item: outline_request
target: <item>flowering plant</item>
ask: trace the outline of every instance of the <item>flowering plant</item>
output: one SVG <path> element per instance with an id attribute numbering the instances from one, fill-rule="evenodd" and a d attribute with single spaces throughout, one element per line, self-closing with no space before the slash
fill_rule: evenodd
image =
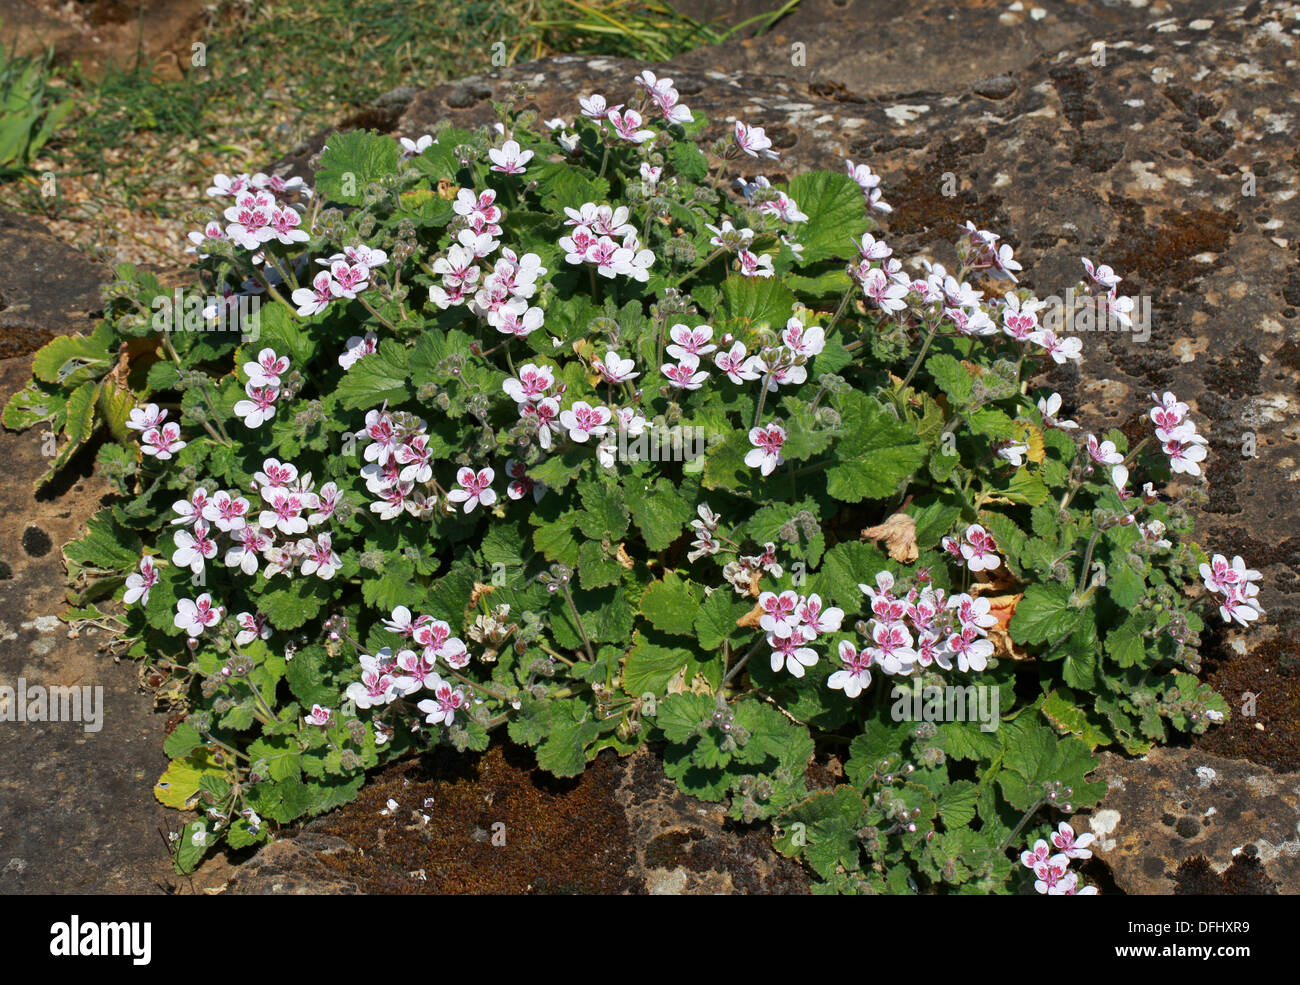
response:
<path id="1" fill-rule="evenodd" d="M 1143 417 L 1098 437 L 1065 418 L 1060 395 L 1036 384 L 1083 349 L 1019 283 L 1012 247 L 969 224 L 949 261 L 903 265 L 870 218 L 891 212 L 878 176 L 862 163 L 773 185 L 759 174 L 720 189 L 721 169 L 777 157 L 763 128 L 740 123 L 705 151 L 694 140 L 703 127 L 668 80 L 644 72 L 628 105 L 585 96 L 576 119 L 540 122 L 506 102 L 495 127 L 400 140 L 357 131 L 330 136 L 311 187 L 264 174 L 215 177 L 216 212 L 193 237 L 200 306 L 126 266 L 94 335 L 54 341 L 36 357 L 35 379 L 5 410 L 6 425 L 46 423 L 67 438 L 56 469 L 105 422 L 99 466 L 120 495 L 65 552 L 80 599 L 69 618 L 108 625 L 188 715 L 169 735 L 159 799 L 201 813 L 178 838 L 176 864 L 186 871 L 218 843 L 240 848 L 351 799 L 376 763 L 439 745 L 479 751 L 501 727 L 556 776 L 576 775 L 598 752 L 660 742 L 666 770 L 688 794 L 727 803 L 739 822 L 771 821 L 779 850 L 806 861 L 824 891 L 1085 891 L 1063 865 L 1088 843 L 1061 818 L 1098 801 L 1105 785 L 1087 780 L 1101 746 L 1139 753 L 1176 730 L 1198 732 L 1227 715 L 1227 704 L 1196 678 L 1200 610 L 1245 625 L 1259 616 L 1257 573 L 1189 540 L 1205 445 L 1187 405 L 1166 392 Z M 1120 315 L 1114 272 L 1085 260 L 1087 299 Z M 111 595 L 129 606 L 122 618 L 96 605 Z"/>

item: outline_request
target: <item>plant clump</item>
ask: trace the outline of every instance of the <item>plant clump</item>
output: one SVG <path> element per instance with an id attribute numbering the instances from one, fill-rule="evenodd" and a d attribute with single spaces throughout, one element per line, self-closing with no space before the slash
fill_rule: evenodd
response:
<path id="1" fill-rule="evenodd" d="M 661 741 L 666 771 L 687 794 L 725 803 L 738 822 L 770 821 L 779 850 L 806 863 L 820 892 L 1088 892 L 1068 862 L 1092 854 L 1067 820 L 1106 789 L 1088 778 L 1101 747 L 1140 753 L 1177 732 L 1200 732 L 1229 714 L 1225 701 L 1197 679 L 1203 612 L 1245 626 L 1259 617 L 1259 573 L 1190 539 L 1208 443 L 1174 393 L 1154 394 L 1141 438 L 1085 432 L 1057 394 L 1032 386 L 1040 371 L 1082 359 L 1082 341 L 1016 278 L 1022 266 L 997 235 L 968 223 L 947 263 L 898 258 L 874 222 L 891 213 L 879 175 L 860 162 L 775 184 L 758 174 L 720 188 L 722 167 L 777 158 L 764 129 L 741 122 L 704 151 L 694 141 L 704 127 L 671 83 L 645 71 L 629 104 L 586 95 L 576 118 L 542 121 L 503 102 L 495 127 L 401 139 L 354 131 L 330 136 L 313 183 L 264 174 L 215 176 L 213 216 L 193 236 L 195 287 L 168 293 L 147 274 L 126 266 L 92 335 L 57 339 L 35 357 L 35 380 L 6 407 L 6 425 L 44 424 L 65 438 L 55 470 L 104 426 L 97 463 L 118 494 L 65 553 L 79 599 L 67 618 L 114 626 L 123 650 L 149 664 L 188 711 L 165 744 L 172 761 L 155 792 L 166 805 L 199 811 L 176 839 L 176 865 L 187 871 L 218 844 L 244 848 L 354 798 L 376 764 L 440 747 L 481 751 L 500 728 L 558 777 L 575 776 L 600 753 Z M 1124 323 L 1132 308 L 1111 268 L 1084 260 L 1083 306 Z M 809 762 L 832 749 L 844 765 L 833 781 L 809 785 Z"/>

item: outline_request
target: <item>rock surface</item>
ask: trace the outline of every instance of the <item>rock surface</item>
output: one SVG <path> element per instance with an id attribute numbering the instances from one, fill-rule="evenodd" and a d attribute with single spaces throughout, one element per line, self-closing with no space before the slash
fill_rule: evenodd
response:
<path id="1" fill-rule="evenodd" d="M 0 209 L 0 360 L 36 351 L 56 335 L 88 330 L 93 327 L 89 317 L 103 308 L 99 288 L 111 279 L 111 272 L 52 236 L 30 217 L 13 214 Z"/>
<path id="2" fill-rule="evenodd" d="M 255 856 L 239 866 L 223 891 L 233 895 L 352 895 L 361 892 L 354 881 L 337 877 L 321 859 L 354 856 L 357 852 L 341 838 L 305 832 L 296 837 L 277 840 L 261 849 Z"/>
<path id="3" fill-rule="evenodd" d="M 606 752 L 575 780 L 557 780 L 537 768 L 531 751 L 499 742 L 482 755 L 445 753 L 392 766 L 373 777 L 353 804 L 308 824 L 300 834 L 269 844 L 239 866 L 225 891 L 236 893 L 306 894 L 371 893 L 712 894 L 805 892 L 809 882 L 798 864 L 778 856 L 764 830 L 734 828 L 722 808 L 683 796 L 666 776 L 655 753 L 643 749 L 622 761 Z"/>
<path id="4" fill-rule="evenodd" d="M 841 168 L 846 157 L 873 166 L 895 211 L 881 225 L 898 255 L 950 260 L 950 242 L 967 219 L 1002 235 L 1026 267 L 1022 282 L 1046 298 L 1080 279 L 1080 256 L 1111 264 L 1125 279 L 1121 289 L 1150 310 L 1149 331 L 1086 334 L 1084 365 L 1049 378 L 1075 416 L 1091 428 L 1142 428 L 1147 393 L 1169 389 L 1191 403 L 1214 450 L 1208 469 L 1209 500 L 1200 516 L 1201 542 L 1218 553 L 1242 555 L 1265 573 L 1266 624 L 1245 635 L 1216 628 L 1205 636 L 1206 676 L 1235 706 L 1230 723 L 1195 740 L 1201 750 L 1240 756 L 1282 771 L 1300 769 L 1300 535 L 1300 233 L 1300 156 L 1294 139 L 1300 107 L 1300 5 L 1256 2 L 1232 8 L 1207 0 L 1162 4 L 1088 2 L 1012 11 L 1005 5 L 809 0 L 765 37 L 693 52 L 654 71 L 674 79 L 686 103 L 711 120 L 705 141 L 724 134 L 735 118 L 766 127 L 782 157 L 761 167 L 774 180 L 811 168 Z M 414 97 L 394 130 L 404 136 L 431 132 L 442 120 L 467 128 L 493 122 L 492 102 L 526 86 L 525 104 L 545 118 L 574 115 L 576 96 L 594 91 L 626 99 L 641 65 L 609 58 L 560 57 L 434 87 Z M 1261 862 L 1215 849 L 1209 864 L 1227 885 L 1254 865 L 1271 874 L 1290 863 L 1285 852 Z M 1184 862 L 1187 879 L 1198 870 L 1199 841 L 1154 863 L 1167 892 Z M 757 13 L 757 0 L 726 0 L 685 8 L 710 17 Z M 1295 839 L 1293 810 L 1281 815 L 1293 828 L 1258 833 L 1272 845 Z M 1110 795 L 1129 810 L 1144 797 L 1137 782 Z M 1135 892 L 1159 884 L 1149 871 L 1146 883 L 1124 876 Z M 793 64 L 794 43 L 806 42 L 804 66 Z M 743 176 L 751 178 L 759 163 L 742 158 Z M 291 161 L 303 167 L 319 140 Z"/>
<path id="5" fill-rule="evenodd" d="M 163 832 L 177 828 L 179 815 L 155 802 L 151 789 L 167 763 L 162 751 L 165 715 L 154 713 L 152 699 L 140 691 L 135 661 L 117 662 L 98 650 L 107 634 L 91 629 L 69 639 L 69 626 L 56 618 L 66 607 L 61 545 L 84 534 L 85 522 L 106 490 L 102 480 L 90 475 L 86 457 L 74 462 L 58 497 L 33 497 L 33 481 L 47 469 L 39 428 L 22 434 L 0 430 L 0 458 L 6 469 L 0 486 L 0 686 L 51 685 L 102 687 L 102 729 L 87 733 L 81 722 L 0 722 L 0 893 L 145 893 L 166 891 L 176 882 Z M 30 358 L 0 361 L 0 403 L 30 379 Z M 58 312 L 48 320 L 33 310 L 34 325 L 55 325 Z"/>
<path id="6" fill-rule="evenodd" d="M 1097 838 L 1093 848 L 1098 858 L 1109 866 L 1117 885 L 1126 893 L 1157 894 L 1196 890 L 1210 872 L 1220 876 L 1254 866 L 1260 870 L 1249 889 L 1254 892 L 1300 894 L 1300 772 L 1280 773 L 1245 761 L 1227 759 L 1184 748 L 1160 748 L 1135 761 L 1106 754 L 1094 778 L 1103 780 L 1111 787 L 1100 809 L 1091 814 L 1088 825 Z M 1221 893 L 1227 886 L 1208 883 Z M 1206 865 L 1193 864 L 1201 856 Z"/>
<path id="7" fill-rule="evenodd" d="M 80 63 L 82 70 L 95 75 L 111 64 L 125 67 L 141 57 L 157 77 L 180 78 L 183 66 L 189 67 L 193 43 L 202 41 L 206 17 L 202 0 L 101 0 L 95 3 L 35 4 L 26 0 L 0 0 L 0 46 L 16 49 L 19 54 L 38 55 L 51 49 L 58 64 Z"/>

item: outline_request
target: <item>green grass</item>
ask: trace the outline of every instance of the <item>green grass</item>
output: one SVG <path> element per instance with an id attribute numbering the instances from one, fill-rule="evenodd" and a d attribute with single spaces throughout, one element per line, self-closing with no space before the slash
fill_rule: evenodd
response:
<path id="1" fill-rule="evenodd" d="M 310 0 L 294 3 L 222 1 L 206 34 L 208 63 L 178 80 L 160 80 L 145 63 L 117 66 L 96 80 L 71 72 L 68 78 L 80 95 L 80 110 L 70 122 L 73 138 L 65 141 L 65 165 L 115 182 L 125 202 L 133 207 L 171 207 L 177 204 L 145 169 L 116 175 L 110 152 L 144 136 L 168 149 L 187 144 L 190 156 L 227 157 L 231 168 L 278 154 L 301 137 L 401 84 L 423 85 L 492 69 L 494 49 L 510 63 L 556 53 L 579 52 L 660 61 L 697 46 L 723 41 L 729 32 L 685 18 L 658 0 L 476 0 L 448 4 L 445 0 Z"/>
<path id="2" fill-rule="evenodd" d="M 0 48 L 0 180 L 26 173 L 30 164 L 73 108 L 73 100 L 60 98 L 50 85 L 52 75 L 49 57 L 19 57 L 13 48 L 7 52 Z"/>
<path id="3" fill-rule="evenodd" d="M 75 97 L 76 108 L 45 148 L 59 177 L 58 195 L 43 199 L 36 176 L 29 172 L 17 182 L 0 181 L 6 206 L 45 216 L 83 248 L 114 247 L 128 239 L 151 254 L 179 262 L 182 243 L 163 243 L 145 227 L 156 220 L 193 219 L 196 193 L 216 171 L 250 170 L 271 161 L 310 135 L 364 107 L 399 85 L 425 86 L 546 55 L 577 52 L 658 62 L 702 45 L 718 43 L 748 24 L 720 27 L 686 18 L 662 0 L 229 0 L 217 0 L 202 35 L 207 63 L 178 78 L 165 78 L 142 55 L 92 76 L 75 65 L 63 71 L 64 91 Z M 772 12 L 749 22 L 763 31 L 800 1 L 772 0 Z"/>

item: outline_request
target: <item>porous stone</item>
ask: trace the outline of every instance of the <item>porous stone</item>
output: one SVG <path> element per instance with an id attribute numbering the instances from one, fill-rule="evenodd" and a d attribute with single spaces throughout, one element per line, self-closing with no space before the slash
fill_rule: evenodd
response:
<path id="1" fill-rule="evenodd" d="M 296 837 L 276 840 L 257 852 L 252 858 L 240 865 L 224 891 L 233 895 L 352 895 L 359 892 L 355 883 L 339 876 L 322 864 L 321 857 L 355 854 L 355 849 L 341 838 L 305 832 Z"/>
<path id="2" fill-rule="evenodd" d="M 1093 847 L 1098 858 L 1108 865 L 1118 887 L 1126 893 L 1165 894 L 1177 891 L 1205 892 L 1208 885 L 1220 892 L 1241 881 L 1242 870 L 1254 870 L 1246 884 L 1247 892 L 1300 893 L 1300 772 L 1279 773 L 1249 762 L 1213 756 L 1195 749 L 1162 747 L 1137 760 L 1106 754 L 1093 778 L 1107 782 L 1109 789 L 1100 807 L 1086 823 L 1075 822 L 1076 830 L 1090 829 L 1097 837 Z"/>

